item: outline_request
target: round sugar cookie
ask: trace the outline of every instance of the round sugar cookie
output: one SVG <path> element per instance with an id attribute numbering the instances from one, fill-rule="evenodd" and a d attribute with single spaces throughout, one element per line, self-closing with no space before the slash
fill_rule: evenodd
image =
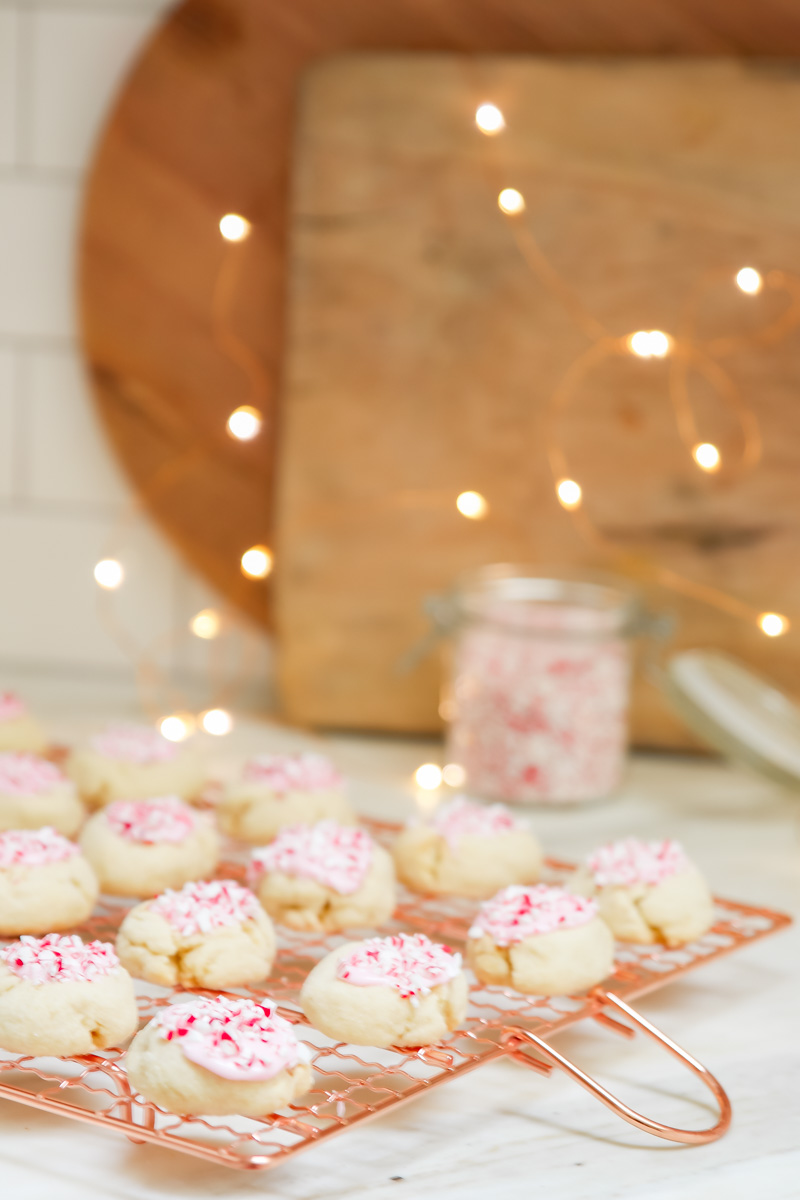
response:
<path id="1" fill-rule="evenodd" d="M 297 930 L 313 932 L 334 932 L 349 928 L 374 928 L 388 920 L 396 906 L 395 874 L 391 856 L 363 830 L 328 820 L 312 825 L 296 825 L 283 828 L 269 845 L 253 850 L 249 879 L 264 908 L 276 922 Z"/>
<path id="2" fill-rule="evenodd" d="M 267 998 L 257 1001 L 219 996 L 215 998 L 200 997 L 161 1008 L 155 1018 L 137 1035 L 126 1055 L 127 1076 L 136 1092 L 164 1109 L 182 1115 L 233 1115 L 262 1117 L 285 1106 L 307 1091 L 313 1082 L 308 1048 L 297 1039 L 293 1026 L 277 1014 L 275 1002 Z"/>
<path id="3" fill-rule="evenodd" d="M 0 833 L 0 936 L 28 935 L 68 929 L 82 922 L 90 915 L 98 894 L 98 883 L 93 870 L 76 845 L 65 838 L 50 826 L 37 830 L 23 830 Z"/>
<path id="4" fill-rule="evenodd" d="M 228 785 L 217 808 L 218 822 L 227 835 L 257 844 L 269 843 L 285 825 L 314 824 L 327 818 L 348 825 L 355 824 L 355 815 L 346 796 L 343 778 L 328 759 L 314 752 L 291 755 L 261 755 L 246 762 L 241 778 Z"/>
<path id="5" fill-rule="evenodd" d="M 166 987 L 225 989 L 263 980 L 269 973 L 276 953 L 276 941 L 272 923 L 251 891 L 230 880 L 187 882 L 180 891 L 168 890 L 154 899 L 135 906 L 126 915 L 118 932 L 116 950 L 122 964 L 134 976 Z"/>
<path id="6" fill-rule="evenodd" d="M 169 888 L 179 888 L 186 882 L 203 878 L 213 873 L 219 857 L 219 841 L 210 816 L 193 809 L 174 795 L 146 800 L 113 802 L 93 815 L 85 825 L 79 840 L 82 851 L 96 872 L 102 892 L 113 895 L 153 897 Z"/>
<path id="7" fill-rule="evenodd" d="M 15 751 L 25 751 L 37 754 L 43 753 L 47 748 L 47 740 L 43 729 L 37 720 L 29 713 L 25 704 L 14 692 L 0 692 L 0 752 Z"/>
<path id="8" fill-rule="evenodd" d="M 85 747 L 76 748 L 70 755 L 65 766 L 66 772 L 75 783 L 83 799 L 92 807 L 101 807 L 116 799 L 134 799 L 144 796 L 176 795 L 185 799 L 195 796 L 201 791 L 206 776 L 201 763 L 192 750 L 169 740 L 153 727 L 130 724 L 111 725 L 91 738 Z"/>
<path id="9" fill-rule="evenodd" d="M 577 871 L 568 884 L 573 892 L 596 899 L 600 915 L 618 940 L 643 944 L 662 942 L 671 947 L 690 942 L 708 931 L 714 920 L 713 898 L 705 880 L 677 842 L 670 839 L 650 841 L 628 838 L 599 847 Z"/>
<path id="10" fill-rule="evenodd" d="M 489 898 L 506 885 L 535 883 L 541 875 L 542 853 L 539 844 L 526 825 L 501 804 L 485 806 L 459 796 L 436 810 L 427 821 L 411 823 L 397 838 L 392 849 L 399 879 L 412 890 L 427 894 L 450 894 L 476 899 Z"/>
<path id="11" fill-rule="evenodd" d="M 45 759 L 23 752 L 0 752 L 0 830 L 39 829 L 48 825 L 67 837 L 73 836 L 85 821 L 86 810 L 77 793 L 74 783 L 66 777 L 56 765 Z"/>
<path id="12" fill-rule="evenodd" d="M 346 943 L 325 956 L 308 975 L 301 989 L 300 1002 L 306 1016 L 317 1029 L 338 1041 L 378 1047 L 426 1045 L 440 1041 L 462 1024 L 467 1011 L 468 984 L 461 967 L 461 956 L 443 945 L 431 942 L 424 934 L 403 934 Z"/>
<path id="13" fill-rule="evenodd" d="M 50 934 L 41 939 L 24 936 L 0 949 L 0 1047 L 15 1053 L 38 1056 L 67 1056 L 88 1054 L 123 1043 L 135 1033 L 139 1020 L 132 979 L 121 965 L 111 945 L 97 941 L 85 944 L 78 937 Z"/>
<path id="14" fill-rule="evenodd" d="M 534 887 L 510 886 L 482 905 L 470 930 L 467 946 L 467 962 L 482 983 L 514 988 L 520 993 L 542 995 L 569 995 L 591 988 L 606 978 L 613 969 L 614 941 L 608 928 L 598 915 L 597 906 L 592 900 L 577 896 L 563 889 L 540 884 Z"/>

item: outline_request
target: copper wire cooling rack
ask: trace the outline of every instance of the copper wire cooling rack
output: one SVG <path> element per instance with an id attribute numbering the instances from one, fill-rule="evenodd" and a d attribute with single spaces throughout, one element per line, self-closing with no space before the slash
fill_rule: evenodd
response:
<path id="1" fill-rule="evenodd" d="M 619 946 L 614 973 L 603 987 L 578 997 L 529 997 L 501 988 L 472 983 L 468 1015 L 463 1027 L 439 1045 L 416 1049 L 380 1049 L 333 1042 L 308 1025 L 296 1002 L 301 984 L 316 961 L 345 940 L 377 931 L 327 937 L 280 930 L 280 950 L 266 986 L 237 989 L 235 994 L 275 997 L 283 1016 L 299 1026 L 313 1056 L 314 1084 L 300 1102 L 260 1119 L 179 1117 L 135 1096 L 127 1082 L 124 1051 L 116 1050 L 67 1059 L 41 1059 L 0 1053 L 0 1097 L 123 1133 L 132 1141 L 160 1144 L 228 1167 L 270 1169 L 303 1150 L 411 1100 L 434 1087 L 498 1058 L 509 1057 L 545 1075 L 558 1066 L 626 1121 L 667 1140 L 698 1144 L 720 1138 L 730 1123 L 730 1104 L 720 1084 L 705 1068 L 632 1009 L 628 1002 L 790 924 L 789 916 L 727 900 L 717 900 L 717 920 L 707 935 L 688 946 L 670 950 L 662 946 Z M 704 1082 L 716 1099 L 720 1115 L 715 1125 L 702 1131 L 668 1127 L 633 1111 L 548 1044 L 553 1035 L 587 1017 L 628 1038 L 641 1031 L 658 1042 Z M 476 906 L 474 902 L 415 896 L 404 891 L 394 919 L 379 932 L 418 931 L 462 949 Z M 85 936 L 113 938 L 128 906 L 105 897 L 93 917 L 76 931 Z M 143 1023 L 179 992 L 142 983 L 138 996 Z M 572 869 L 570 864 L 548 860 L 549 879 L 556 882 Z M 385 840 L 397 829 L 387 823 L 367 822 L 375 836 Z M 243 864 L 229 861 L 219 870 L 220 877 L 242 877 Z"/>

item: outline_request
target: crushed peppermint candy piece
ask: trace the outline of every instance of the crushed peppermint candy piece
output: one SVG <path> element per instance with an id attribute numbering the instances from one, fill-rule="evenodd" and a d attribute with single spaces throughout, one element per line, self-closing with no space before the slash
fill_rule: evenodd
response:
<path id="1" fill-rule="evenodd" d="M 278 1015 L 275 1002 L 270 997 L 255 1001 L 218 996 L 200 998 L 162 1008 L 154 1019 L 160 1036 L 168 1041 L 176 1039 L 181 1050 L 187 1059 L 221 1077 L 230 1080 L 270 1080 L 281 1071 L 311 1060 L 308 1048 L 298 1040 L 291 1024 Z"/>
<path id="2" fill-rule="evenodd" d="M 184 841 L 196 828 L 198 817 L 189 806 L 185 804 L 175 795 L 144 800 L 132 801 L 122 800 L 114 801 L 105 808 L 104 812 L 107 823 L 114 834 L 127 840 L 146 844 L 161 843 L 176 843 Z"/>
<path id="3" fill-rule="evenodd" d="M 343 778 L 330 761 L 324 756 L 314 753 L 303 753 L 292 755 L 262 755 L 251 758 L 245 765 L 243 772 L 244 781 L 267 785 L 278 797 L 297 791 L 307 792 L 339 790 L 343 787 Z"/>
<path id="4" fill-rule="evenodd" d="M 427 994 L 431 989 L 454 979 L 461 971 L 462 957 L 447 946 L 433 942 L 423 934 L 400 933 L 389 937 L 368 939 L 360 943 L 339 960 L 336 971 L 339 979 L 358 986 L 391 986 L 397 989 L 403 997 L 417 1002 L 420 995 Z"/>
<path id="5" fill-rule="evenodd" d="M 486 806 L 470 801 L 467 797 L 459 795 L 455 797 L 448 803 L 436 809 L 429 820 L 432 827 L 453 847 L 462 836 L 489 837 L 504 834 L 520 832 L 526 829 L 525 823 L 514 818 L 506 807 L 498 803 Z"/>
<path id="6" fill-rule="evenodd" d="M 168 740 L 157 730 L 149 727 L 132 724 L 120 724 L 110 726 L 104 731 L 90 739 L 90 747 L 103 756 L 118 761 L 139 765 L 144 765 L 173 760 L 180 752 L 177 744 Z"/>
<path id="7" fill-rule="evenodd" d="M 41 866 L 66 860 L 80 853 L 79 847 L 48 825 L 37 830 L 17 830 L 0 833 L 0 869 L 6 870 L 16 866 Z"/>
<path id="8" fill-rule="evenodd" d="M 374 843 L 367 833 L 355 827 L 338 825 L 334 820 L 323 820 L 312 826 L 298 825 L 284 827 L 272 843 L 253 851 L 250 869 L 251 878 L 255 881 L 265 872 L 279 872 L 293 877 L 310 878 L 340 894 L 349 895 L 357 891 L 363 883 L 373 859 Z"/>
<path id="9" fill-rule="evenodd" d="M 148 904 L 149 911 L 161 916 L 180 934 L 185 937 L 210 933 L 221 928 L 243 923 L 255 917 L 261 908 L 253 893 L 232 880 L 187 882 L 179 891 L 168 889 Z"/>
<path id="10" fill-rule="evenodd" d="M 19 719 L 25 716 L 27 712 L 26 706 L 16 694 L 9 691 L 0 693 L 0 722 Z"/>
<path id="11" fill-rule="evenodd" d="M 598 909 L 595 901 L 569 892 L 561 888 L 540 884 L 535 886 L 512 885 L 503 889 L 481 906 L 469 933 L 470 938 L 490 937 L 496 945 L 506 946 L 518 943 L 528 938 L 582 925 L 596 917 Z"/>
<path id="12" fill-rule="evenodd" d="M 600 847 L 588 857 L 587 864 L 598 886 L 624 886 L 634 884 L 657 884 L 669 877 L 684 871 L 689 867 L 689 861 L 681 845 L 670 839 L 649 842 L 630 837 Z"/>
<path id="13" fill-rule="evenodd" d="M 53 790 L 67 782 L 66 778 L 56 765 L 49 761 L 32 754 L 19 752 L 0 753 L 0 794 L 15 795 L 34 795 Z"/>
<path id="14" fill-rule="evenodd" d="M 0 958 L 10 971 L 26 981 L 38 985 L 53 983 L 91 982 L 107 975 L 121 966 L 112 944 L 98 941 L 84 944 L 77 935 L 64 936 L 56 934 L 49 934 L 40 939 L 26 935 L 0 949 Z"/>

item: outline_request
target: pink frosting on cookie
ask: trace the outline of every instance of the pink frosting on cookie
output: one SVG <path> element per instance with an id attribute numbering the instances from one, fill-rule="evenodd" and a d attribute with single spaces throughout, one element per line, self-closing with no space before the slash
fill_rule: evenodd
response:
<path id="1" fill-rule="evenodd" d="M 13 692 L 7 691 L 0 693 L 0 722 L 11 720 L 19 719 L 25 716 L 27 711 L 26 707 L 20 698 Z"/>
<path id="2" fill-rule="evenodd" d="M 670 839 L 649 842 L 630 837 L 601 846 L 586 860 L 597 886 L 622 886 L 636 884 L 654 885 L 673 875 L 686 870 L 690 864 L 681 845 Z"/>
<path id="3" fill-rule="evenodd" d="M 347 895 L 354 893 L 361 887 L 372 862 L 374 845 L 371 838 L 362 830 L 349 826 L 342 826 L 331 820 L 324 820 L 312 826 L 296 825 L 283 828 L 273 842 L 252 852 L 251 875 L 255 881 L 265 872 L 279 872 L 289 876 L 312 879 L 340 894 Z"/>
<path id="4" fill-rule="evenodd" d="M 179 891 L 168 889 L 148 905 L 150 911 L 162 917 L 183 936 L 211 933 L 218 929 L 233 925 L 240 925 L 257 915 L 260 905 L 252 892 L 231 880 L 187 882 Z"/>
<path id="5" fill-rule="evenodd" d="M 598 914 L 595 901 L 568 892 L 561 888 L 540 884 L 532 887 L 517 885 L 508 886 L 482 905 L 469 932 L 471 938 L 490 937 L 496 945 L 506 946 L 518 943 L 528 938 L 582 925 L 593 919 Z"/>
<path id="6" fill-rule="evenodd" d="M 108 805 L 104 811 L 107 822 L 113 833 L 127 840 L 145 844 L 182 842 L 195 830 L 198 818 L 194 812 L 175 795 L 136 801 L 118 800 Z"/>
<path id="7" fill-rule="evenodd" d="M 343 779 L 332 763 L 324 756 L 314 753 L 303 753 L 294 755 L 262 755 L 251 758 L 245 765 L 242 776 L 246 781 L 261 783 L 267 786 L 279 797 L 298 790 L 305 792 L 339 790 L 343 785 Z"/>
<path id="8" fill-rule="evenodd" d="M 154 1019 L 160 1034 L 167 1042 L 176 1038 L 185 1058 L 227 1080 L 268 1080 L 310 1058 L 307 1048 L 298 1041 L 291 1024 L 277 1014 L 275 1002 L 267 997 L 257 1002 L 218 996 L 214 998 L 200 998 L 162 1008 Z"/>
<path id="9" fill-rule="evenodd" d="M 114 760 L 139 765 L 145 765 L 172 760 L 179 754 L 179 747 L 164 737 L 158 730 L 145 726 L 130 724 L 111 725 L 104 731 L 90 738 L 90 747 L 103 756 Z"/>
<path id="10" fill-rule="evenodd" d="M 390 937 L 369 939 L 357 945 L 339 960 L 336 972 L 338 978 L 356 986 L 391 986 L 397 989 L 403 997 L 414 1000 L 432 989 L 453 979 L 460 973 L 462 962 L 461 955 L 452 951 L 448 946 L 432 942 L 423 934 L 401 933 Z"/>
<path id="11" fill-rule="evenodd" d="M 40 939 L 25 935 L 0 950 L 0 958 L 13 973 L 28 982 L 38 985 L 51 983 L 90 982 L 107 975 L 121 966 L 111 944 L 98 941 L 84 944 L 77 935 L 63 936 L 56 934 L 49 934 Z"/>
<path id="12" fill-rule="evenodd" d="M 0 833 L 0 869 L 7 869 L 17 866 L 41 866 L 66 860 L 80 853 L 78 846 L 60 834 L 51 827 L 47 826 L 37 830 L 23 830 Z"/>
<path id="13" fill-rule="evenodd" d="M 445 838 L 450 845 L 455 845 L 461 837 L 466 835 L 484 837 L 488 837 L 522 831 L 526 828 L 525 823 L 515 819 L 506 807 L 498 803 L 486 806 L 473 802 L 462 796 L 457 796 L 448 803 L 436 809 L 431 818 L 431 824 L 436 831 Z"/>
<path id="14" fill-rule="evenodd" d="M 9 795 L 34 795 L 50 791 L 66 782 L 65 777 L 58 767 L 47 760 L 28 753 L 9 752 L 0 754 L 0 792 Z"/>

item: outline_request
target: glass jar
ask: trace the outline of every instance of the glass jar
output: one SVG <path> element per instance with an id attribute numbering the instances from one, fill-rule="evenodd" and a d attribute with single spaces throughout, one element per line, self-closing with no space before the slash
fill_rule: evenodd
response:
<path id="1" fill-rule="evenodd" d="M 454 631 L 450 670 L 441 709 L 448 726 L 447 761 L 462 766 L 467 790 L 475 796 L 506 801 L 558 803 L 599 800 L 613 793 L 620 784 L 625 761 L 632 658 L 631 638 L 638 609 L 636 596 L 623 582 L 540 573 L 524 567 L 494 565 L 465 578 L 450 599 L 450 624 Z"/>

